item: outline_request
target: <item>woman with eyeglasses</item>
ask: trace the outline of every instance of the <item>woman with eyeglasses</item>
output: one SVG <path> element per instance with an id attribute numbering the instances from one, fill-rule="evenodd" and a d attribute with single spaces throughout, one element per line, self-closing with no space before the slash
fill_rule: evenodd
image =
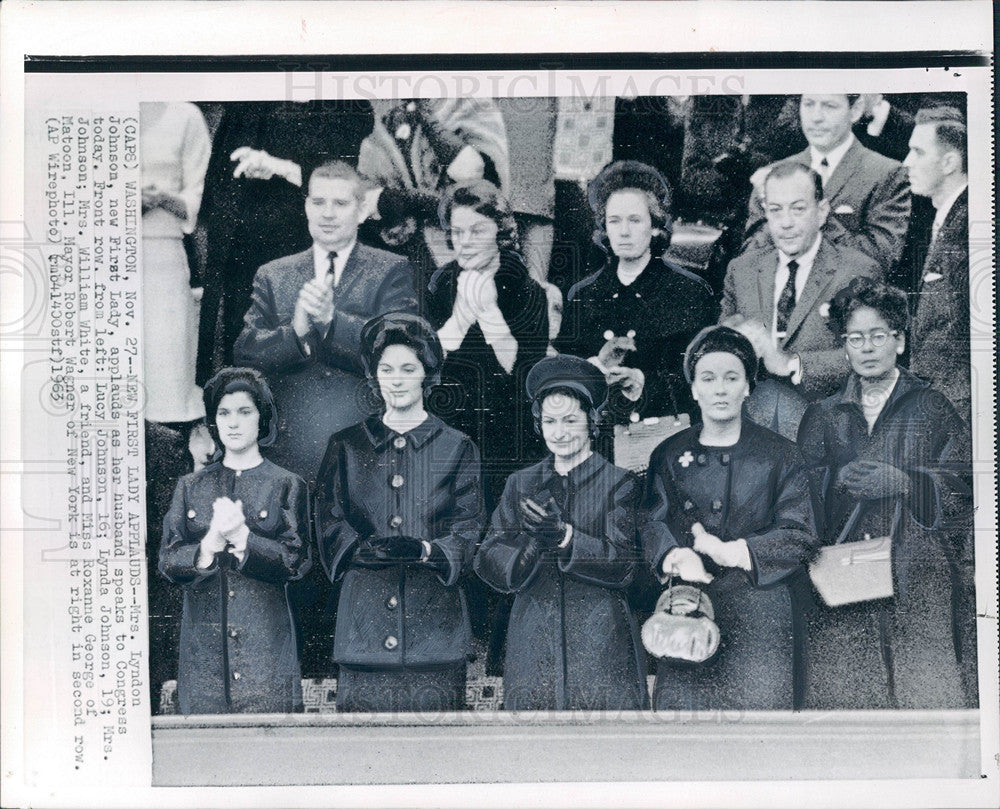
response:
<path id="1" fill-rule="evenodd" d="M 454 186 L 446 192 L 440 208 L 440 217 L 456 259 L 435 272 L 429 282 L 425 300 L 428 320 L 434 325 L 445 354 L 441 387 L 430 404 L 436 414 L 472 439 L 481 448 L 487 505 L 491 509 L 500 498 L 507 475 L 544 452 L 539 441 L 522 427 L 531 420 L 522 392 L 528 369 L 545 355 L 548 338 L 547 298 L 543 289 L 529 274 L 519 251 L 518 231 L 509 204 L 494 184 L 485 180 Z"/>
<path id="2" fill-rule="evenodd" d="M 852 371 L 841 392 L 810 406 L 800 425 L 799 444 L 809 466 L 820 528 L 825 545 L 890 538 L 892 596 L 830 607 L 820 604 L 809 622 L 810 660 L 806 707 L 819 709 L 958 708 L 965 704 L 959 658 L 976 650 L 960 646 L 954 596 L 971 572 L 971 503 L 968 429 L 945 396 L 897 364 L 906 347 L 907 303 L 904 292 L 877 281 L 858 277 L 836 295 L 830 305 L 830 326 L 841 334 Z"/>

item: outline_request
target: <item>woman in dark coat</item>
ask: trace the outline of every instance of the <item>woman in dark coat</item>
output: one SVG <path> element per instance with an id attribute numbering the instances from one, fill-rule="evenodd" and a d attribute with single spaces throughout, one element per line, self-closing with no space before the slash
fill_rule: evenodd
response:
<path id="1" fill-rule="evenodd" d="M 467 659 L 472 649 L 466 599 L 458 581 L 470 562 L 485 521 L 481 489 L 479 453 L 471 440 L 424 410 L 424 396 L 440 377 L 442 350 L 429 323 L 412 314 L 391 313 L 366 323 L 360 339 L 365 372 L 384 405 L 381 412 L 332 436 L 317 479 L 316 504 L 317 536 L 321 560 L 331 581 L 342 581 L 332 655 L 340 667 L 337 698 L 337 711 L 421 711 L 456 710 L 464 707 Z"/>
<path id="2" fill-rule="evenodd" d="M 604 266 L 575 285 L 569 292 L 558 344 L 559 350 L 598 360 L 610 387 L 609 418 L 616 423 L 626 422 L 634 411 L 643 417 L 689 412 L 693 405 L 681 371 L 684 351 L 694 334 L 717 319 L 718 311 L 709 283 L 665 259 L 671 232 L 669 187 L 657 170 L 636 161 L 621 161 L 610 165 L 590 184 L 589 195 L 596 226 L 594 239 L 609 256 Z M 614 337 L 631 348 L 616 351 Z"/>
<path id="3" fill-rule="evenodd" d="M 830 325 L 845 336 L 845 349 L 853 371 L 841 392 L 810 406 L 800 426 L 799 443 L 808 465 L 818 502 L 824 544 L 890 536 L 894 597 L 829 608 L 820 605 L 810 623 L 810 673 L 806 707 L 824 709 L 902 708 L 925 709 L 955 708 L 975 702 L 963 696 L 960 655 L 975 655 L 975 646 L 959 644 L 962 630 L 953 616 L 953 592 L 972 593 L 972 509 L 967 428 L 945 396 L 895 364 L 905 348 L 907 305 L 904 293 L 876 281 L 858 278 L 832 299 Z"/>
<path id="4" fill-rule="evenodd" d="M 548 341 L 547 303 L 544 289 L 530 276 L 518 251 L 517 227 L 508 205 L 495 186 L 485 180 L 450 188 L 442 201 L 440 215 L 457 259 L 432 274 L 426 296 L 427 317 L 437 331 L 445 353 L 441 387 L 429 404 L 432 410 L 448 423 L 470 436 L 481 450 L 488 508 L 496 504 L 507 476 L 527 460 L 543 454 L 536 436 L 524 429 L 530 418 L 522 392 L 527 370 L 545 354 Z"/>
<path id="5" fill-rule="evenodd" d="M 803 599 L 806 594 L 804 565 L 818 544 L 806 474 L 795 444 L 741 417 L 741 408 L 756 375 L 757 359 L 749 340 L 728 327 L 712 327 L 698 334 L 685 355 L 684 371 L 701 411 L 702 422 L 668 438 L 652 453 L 645 494 L 646 521 L 641 530 L 644 556 L 664 584 L 674 577 L 704 585 L 722 638 L 716 656 L 699 665 L 659 661 L 653 697 L 655 710 L 772 710 L 797 708 L 803 673 Z"/>
<path id="6" fill-rule="evenodd" d="M 503 593 L 517 593 L 510 616 L 504 672 L 504 707 L 509 710 L 595 709 L 600 710 L 637 710 L 646 706 L 645 659 L 623 590 L 632 579 L 637 557 L 634 516 L 635 478 L 592 451 L 592 441 L 608 391 L 602 375 L 590 362 L 567 355 L 557 355 L 537 362 L 526 380 L 536 426 L 551 453 L 543 460 L 510 476 L 486 537 L 475 558 L 474 570 L 487 584 Z"/>
<path id="7" fill-rule="evenodd" d="M 205 385 L 206 422 L 214 440 L 225 448 L 221 459 L 180 480 L 164 522 L 158 569 L 167 579 L 184 587 L 178 678 L 179 707 L 182 713 L 289 712 L 302 710 L 301 679 L 294 631 L 284 585 L 306 574 L 311 564 L 308 536 L 308 495 L 304 480 L 262 458 L 259 447 L 269 445 L 275 437 L 277 419 L 270 390 L 260 374 L 250 369 L 226 368 Z"/>

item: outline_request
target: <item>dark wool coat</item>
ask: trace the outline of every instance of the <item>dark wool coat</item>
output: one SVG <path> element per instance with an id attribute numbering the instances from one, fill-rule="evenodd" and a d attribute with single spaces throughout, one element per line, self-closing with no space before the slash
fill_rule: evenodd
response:
<path id="1" fill-rule="evenodd" d="M 534 431 L 524 385 L 525 376 L 535 362 L 545 356 L 548 339 L 547 305 L 544 290 L 529 276 L 522 259 L 516 252 L 502 250 L 501 265 L 495 276 L 498 307 L 518 346 L 512 373 L 508 374 L 497 360 L 494 351 L 486 342 L 478 323 L 471 326 L 459 348 L 447 355 L 442 369 L 441 384 L 433 391 L 427 407 L 450 425 L 469 436 L 482 452 L 484 481 L 490 506 L 498 500 L 507 476 L 527 461 L 540 457 L 544 451 Z M 458 263 L 453 261 L 433 274 L 426 292 L 426 317 L 439 330 L 451 316 L 457 295 Z"/>
<path id="2" fill-rule="evenodd" d="M 617 258 L 611 258 L 604 268 L 580 281 L 569 292 L 558 344 L 559 350 L 585 357 L 595 356 L 606 343 L 605 332 L 610 330 L 617 336 L 625 336 L 630 329 L 635 331 L 636 350 L 626 355 L 623 365 L 640 369 L 645 377 L 644 391 L 638 402 L 629 402 L 613 387 L 609 400 L 609 416 L 616 422 L 625 423 L 633 410 L 645 417 L 692 411 L 693 403 L 682 370 L 684 350 L 699 330 L 716 321 L 718 311 L 708 282 L 666 260 L 653 258 L 637 279 L 627 286 L 622 285 L 616 274 Z"/>
<path id="3" fill-rule="evenodd" d="M 516 593 L 509 621 L 504 676 L 504 708 L 512 710 L 588 709 L 597 710 L 637 710 L 646 706 L 645 657 L 623 590 L 633 577 L 637 557 L 634 516 L 635 479 L 596 453 L 564 476 L 555 472 L 552 456 L 511 476 L 474 563 L 475 572 L 490 586 L 503 593 Z M 540 552 L 536 540 L 521 531 L 518 504 L 522 497 L 547 499 L 550 493 L 561 507 L 563 519 L 574 527 L 571 544 L 559 552 Z"/>
<path id="4" fill-rule="evenodd" d="M 723 540 L 746 539 L 753 569 L 721 568 L 704 556 L 705 567 L 715 578 L 711 584 L 703 586 L 712 603 L 721 638 L 718 654 L 703 666 L 659 662 L 653 700 L 658 710 L 769 710 L 794 708 L 803 675 L 802 625 L 805 572 L 803 566 L 818 545 L 808 485 L 801 458 L 793 443 L 744 419 L 739 441 L 731 447 L 706 447 L 699 442 L 700 424 L 666 439 L 651 455 L 644 502 L 645 522 L 641 529 L 644 556 L 662 582 L 662 559 L 672 548 L 692 546 L 691 524 L 700 520 L 707 531 Z"/>
<path id="5" fill-rule="evenodd" d="M 885 462 L 905 471 L 912 480 L 908 497 L 861 501 L 861 514 L 846 541 L 888 535 L 898 509 L 899 527 L 893 535 L 892 560 L 895 598 L 833 608 L 819 607 L 810 622 L 810 671 L 807 708 L 956 708 L 965 704 L 955 644 L 963 628 L 954 626 L 953 593 L 956 587 L 971 597 L 973 589 L 969 447 L 967 427 L 944 396 L 902 369 L 899 379 L 870 435 L 861 409 L 859 379 L 852 374 L 841 393 L 810 406 L 800 426 L 799 444 L 811 470 L 812 487 L 821 506 L 823 543 L 834 543 L 859 501 L 835 485 L 840 468 L 856 458 Z M 974 658 L 975 647 L 964 650 Z"/>
<path id="6" fill-rule="evenodd" d="M 390 430 L 377 414 L 332 436 L 316 485 L 316 531 L 320 557 L 331 582 L 342 579 L 334 644 L 334 658 L 340 665 L 386 669 L 453 666 L 464 662 L 472 649 L 466 600 L 458 581 L 470 562 L 485 522 L 481 489 L 479 453 L 470 439 L 429 414 L 425 422 L 402 435 Z M 407 536 L 427 541 L 442 554 L 448 565 L 445 573 L 424 563 L 376 565 L 363 565 L 352 558 L 360 541 L 378 536 Z"/>
<path id="7" fill-rule="evenodd" d="M 291 712 L 302 708 L 300 672 L 294 631 L 285 591 L 285 583 L 305 575 L 311 564 L 308 540 L 308 492 L 302 479 L 266 460 L 253 469 L 234 471 L 217 462 L 180 479 L 163 526 L 163 537 L 159 557 L 159 570 L 167 579 L 184 587 L 178 682 L 179 707 L 182 713 Z M 220 496 L 242 501 L 250 533 L 243 563 L 228 553 L 218 554 L 211 568 L 196 568 L 200 544 L 211 522 L 213 501 Z"/>

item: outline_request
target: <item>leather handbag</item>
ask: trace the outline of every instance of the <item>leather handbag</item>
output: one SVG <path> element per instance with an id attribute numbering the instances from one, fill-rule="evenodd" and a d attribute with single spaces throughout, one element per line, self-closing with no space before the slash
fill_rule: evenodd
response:
<path id="1" fill-rule="evenodd" d="M 892 574 L 892 544 L 901 519 L 902 505 L 897 501 L 889 535 L 873 538 L 866 534 L 863 541 L 845 542 L 860 518 L 864 504 L 860 503 L 856 506 L 835 543 L 821 548 L 819 554 L 809 565 L 809 574 L 815 588 L 826 605 L 832 607 L 894 597 L 894 588 Z"/>

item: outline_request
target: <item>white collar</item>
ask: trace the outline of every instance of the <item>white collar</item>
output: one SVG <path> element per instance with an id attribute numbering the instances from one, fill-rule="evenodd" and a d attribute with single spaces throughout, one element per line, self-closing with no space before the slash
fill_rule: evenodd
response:
<path id="1" fill-rule="evenodd" d="M 828 177 L 834 172 L 846 153 L 853 144 L 855 140 L 853 132 L 849 132 L 847 137 L 843 143 L 826 153 L 821 152 L 813 147 L 809 146 L 811 158 L 811 166 L 815 168 L 820 165 L 821 161 L 825 158 L 829 167 L 828 170 Z"/>
<path id="2" fill-rule="evenodd" d="M 966 189 L 968 184 L 966 179 L 954 192 L 944 199 L 940 207 L 936 208 L 935 221 L 938 225 L 942 225 L 948 214 L 951 208 L 957 200 Z"/>
<path id="3" fill-rule="evenodd" d="M 325 249 L 318 244 L 314 242 L 313 247 L 315 278 L 324 278 L 329 271 L 329 256 L 331 251 Z M 335 284 L 339 282 L 343 270 L 357 242 L 356 235 L 346 248 L 336 251 L 336 256 L 334 260 L 335 276 Z"/>
<path id="4" fill-rule="evenodd" d="M 796 259 L 799 268 L 798 272 L 804 275 L 803 270 L 808 271 L 813 264 L 822 240 L 822 232 L 817 234 L 812 245 L 807 251 Z M 786 267 L 792 258 L 778 248 L 779 260 L 779 266 Z"/>

